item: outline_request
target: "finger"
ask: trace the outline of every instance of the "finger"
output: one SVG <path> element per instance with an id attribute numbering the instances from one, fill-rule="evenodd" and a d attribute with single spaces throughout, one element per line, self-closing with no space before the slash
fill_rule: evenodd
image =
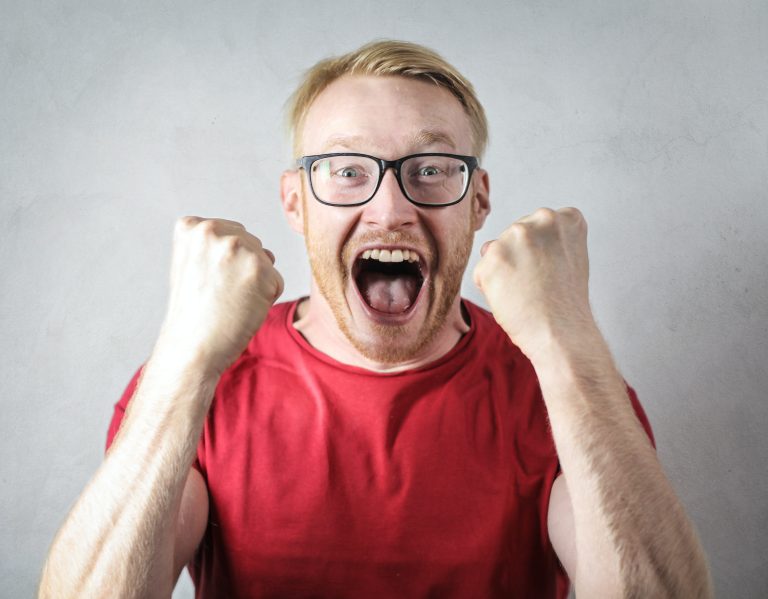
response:
<path id="1" fill-rule="evenodd" d="M 495 240 L 489 240 L 485 242 L 484 242 L 482 246 L 481 245 L 480 253 L 481 257 L 484 256 L 489 247 Z"/>
<path id="2" fill-rule="evenodd" d="M 478 289 L 482 291 L 481 281 L 480 277 L 479 268 L 479 264 L 473 271 L 473 273 L 472 278 L 475 285 Z"/>
<path id="3" fill-rule="evenodd" d="M 584 218 L 583 214 L 578 208 L 574 207 L 565 207 L 558 210 L 558 213 L 562 215 L 570 218 L 574 220 L 583 220 Z"/>
<path id="4" fill-rule="evenodd" d="M 274 297 L 273 302 L 277 300 L 282 294 L 284 290 L 284 280 L 282 276 L 279 271 L 275 270 L 276 278 L 276 289 Z"/>
<path id="5" fill-rule="evenodd" d="M 270 260 L 274 266 L 275 263 L 275 255 L 269 249 L 263 248 L 262 248 L 264 252 Z"/>
<path id="6" fill-rule="evenodd" d="M 587 227 L 587 223 L 583 213 L 578 208 L 572 207 L 565 207 L 557 212 L 563 217 L 561 218 L 570 225 L 572 229 L 586 235 Z"/>
<path id="7" fill-rule="evenodd" d="M 258 252 L 264 249 L 262 243 L 261 239 L 250 233 L 244 229 L 239 233 L 235 233 L 239 238 L 243 240 L 245 246 L 249 248 L 253 251 Z"/>

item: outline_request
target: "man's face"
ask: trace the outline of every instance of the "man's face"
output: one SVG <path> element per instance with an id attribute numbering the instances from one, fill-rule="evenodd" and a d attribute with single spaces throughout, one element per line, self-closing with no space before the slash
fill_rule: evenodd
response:
<path id="1" fill-rule="evenodd" d="M 302 175 L 301 208 L 304 234 L 315 284 L 330 308 L 341 331 L 362 355 L 375 362 L 393 364 L 414 359 L 438 334 L 452 308 L 458 313 L 458 295 L 475 233 L 487 212 L 487 179 L 483 170 L 474 172 L 467 196 L 457 205 L 435 208 L 418 207 L 405 198 L 390 168 L 372 201 L 358 207 L 332 207 L 317 202 L 309 189 L 306 175 Z M 414 153 L 437 152 L 472 155 L 472 141 L 469 120 L 457 99 L 448 91 L 431 83 L 397 77 L 342 77 L 327 87 L 312 104 L 306 117 L 301 142 L 303 155 L 337 152 L 357 152 L 392 160 Z M 380 261 L 387 254 L 386 249 L 392 262 Z"/>

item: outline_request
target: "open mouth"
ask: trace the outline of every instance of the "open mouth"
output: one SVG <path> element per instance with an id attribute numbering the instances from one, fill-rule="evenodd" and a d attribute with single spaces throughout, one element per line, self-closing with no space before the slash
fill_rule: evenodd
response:
<path id="1" fill-rule="evenodd" d="M 425 280 L 425 267 L 422 259 L 416 251 L 407 249 L 394 248 L 376 248 L 363 251 L 354 262 L 352 275 L 362 299 L 372 310 L 387 315 L 404 315 L 410 312 L 416 304 Z"/>

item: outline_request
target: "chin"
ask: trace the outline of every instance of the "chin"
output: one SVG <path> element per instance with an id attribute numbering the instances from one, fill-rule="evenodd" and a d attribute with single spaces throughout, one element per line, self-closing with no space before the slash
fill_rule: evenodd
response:
<path id="1" fill-rule="evenodd" d="M 358 296 L 357 290 L 351 290 L 351 297 L 348 303 L 349 308 L 346 319 L 343 314 L 336 314 L 336 319 L 345 335 L 358 352 L 368 360 L 382 364 L 398 364 L 416 359 L 435 337 L 439 330 L 441 322 L 445 322 L 445 314 L 430 314 L 429 291 L 422 291 L 425 298 L 405 314 L 400 314 L 396 317 L 386 316 L 377 313 Z"/>

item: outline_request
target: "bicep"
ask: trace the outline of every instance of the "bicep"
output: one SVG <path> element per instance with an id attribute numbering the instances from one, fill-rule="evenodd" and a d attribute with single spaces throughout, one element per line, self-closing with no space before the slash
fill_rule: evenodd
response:
<path id="1" fill-rule="evenodd" d="M 577 561 L 574 515 L 571 499 L 564 474 L 560 474 L 554 481 L 550 495 L 548 511 L 548 528 L 550 541 L 559 559 L 571 581 L 575 580 Z"/>
<path id="2" fill-rule="evenodd" d="M 198 470 L 191 467 L 182 495 L 175 532 L 174 551 L 174 581 L 177 581 L 183 569 L 192 559 L 201 541 L 207 525 L 209 507 L 207 486 L 202 476 Z"/>

